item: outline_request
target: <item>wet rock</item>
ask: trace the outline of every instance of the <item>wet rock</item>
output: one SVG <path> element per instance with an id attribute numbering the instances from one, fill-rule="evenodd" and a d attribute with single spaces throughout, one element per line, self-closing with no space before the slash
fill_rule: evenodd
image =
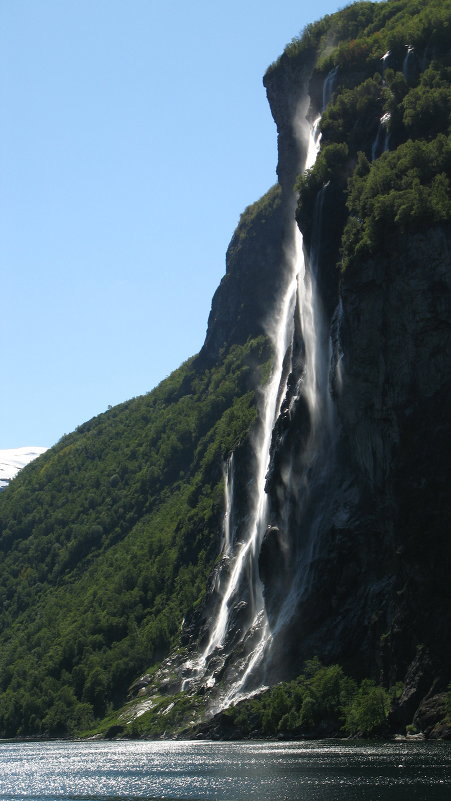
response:
<path id="1" fill-rule="evenodd" d="M 241 600 L 234 605 L 230 613 L 229 620 L 229 630 L 232 640 L 240 636 L 241 629 L 247 618 L 249 610 L 247 601 Z"/>
<path id="2" fill-rule="evenodd" d="M 287 573 L 285 557 L 282 540 L 279 528 L 272 526 L 268 526 L 261 545 L 258 562 L 259 575 L 264 587 L 264 593 L 266 609 L 270 620 L 275 619 L 285 594 Z"/>
<path id="3" fill-rule="evenodd" d="M 151 681 L 151 678 L 149 674 L 145 674 L 138 679 L 134 682 L 132 684 L 129 688 L 128 695 L 132 697 L 141 693 L 141 691 L 148 687 Z"/>
<path id="4" fill-rule="evenodd" d="M 447 693 L 443 692 L 424 699 L 414 717 L 414 725 L 429 739 L 451 739 L 451 722 L 446 719 L 448 709 L 447 702 Z"/>
<path id="5" fill-rule="evenodd" d="M 260 577 L 265 586 L 269 584 L 273 576 L 283 573 L 283 554 L 280 539 L 280 533 L 278 528 L 274 526 L 268 526 L 263 538 L 260 550 L 258 564 Z"/>

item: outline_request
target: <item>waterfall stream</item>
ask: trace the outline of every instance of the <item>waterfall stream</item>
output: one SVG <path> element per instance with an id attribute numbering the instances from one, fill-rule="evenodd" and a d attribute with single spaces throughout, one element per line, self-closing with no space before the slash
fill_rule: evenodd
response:
<path id="1" fill-rule="evenodd" d="M 287 282 L 276 312 L 267 330 L 274 347 L 274 361 L 272 373 L 261 400 L 261 419 L 253 442 L 256 470 L 247 527 L 237 549 L 229 575 L 224 584 L 221 601 L 204 651 L 192 666 L 196 676 L 205 677 L 207 686 L 214 687 L 215 678 L 208 668 L 209 657 L 216 652 L 226 656 L 226 644 L 231 612 L 244 578 L 248 577 L 250 615 L 240 634 L 240 641 L 249 640 L 250 649 L 241 671 L 227 692 L 227 701 L 231 700 L 243 685 L 261 656 L 269 635 L 269 630 L 264 603 L 261 582 L 258 575 L 258 557 L 261 543 L 268 521 L 268 497 L 265 491 L 266 474 L 269 466 L 271 438 L 274 424 L 280 412 L 280 407 L 285 393 L 280 391 L 284 359 L 293 337 L 293 320 L 297 287 L 296 276 L 293 270 Z M 228 553 L 231 543 L 230 528 L 233 512 L 233 478 L 226 480 L 225 545 Z"/>
<path id="2" fill-rule="evenodd" d="M 420 70 L 420 64 L 416 55 L 415 48 L 411 45 L 406 45 L 406 54 L 403 61 L 402 70 L 404 76 L 409 86 L 414 86 L 419 78 Z"/>
<path id="3" fill-rule="evenodd" d="M 389 132 L 388 127 L 391 117 L 390 113 L 386 112 L 380 119 L 376 136 L 372 145 L 372 150 L 371 157 L 373 161 L 389 149 Z"/>
<path id="4" fill-rule="evenodd" d="M 328 348 L 328 337 L 316 288 L 316 272 L 320 246 L 320 235 L 326 186 L 317 196 L 310 259 L 305 259 L 302 238 L 294 218 L 289 239 L 285 245 L 285 280 L 276 308 L 266 326 L 268 335 L 273 347 L 273 364 L 271 376 L 261 394 L 259 419 L 252 442 L 254 471 L 250 485 L 249 511 L 243 524 L 234 521 L 234 457 L 229 458 L 225 472 L 225 505 L 223 559 L 215 583 L 217 606 L 208 629 L 208 638 L 203 650 L 196 658 L 185 663 L 183 689 L 194 689 L 202 685 L 213 690 L 211 709 L 218 711 L 264 685 L 264 667 L 274 633 L 288 619 L 297 591 L 293 580 L 276 623 L 269 624 L 258 563 L 262 542 L 267 530 L 271 528 L 269 501 L 266 485 L 270 466 L 273 432 L 287 394 L 289 375 L 300 366 L 293 365 L 294 342 L 296 327 L 300 328 L 304 345 L 302 376 L 299 381 L 297 401 L 302 394 L 310 416 L 310 435 L 301 482 L 306 488 L 305 496 L 309 496 L 308 475 L 315 458 L 318 441 L 329 428 L 324 422 L 329 415 L 328 375 L 330 354 Z M 304 170 L 313 167 L 320 145 L 319 118 L 311 125 L 304 119 L 298 127 L 300 153 L 304 152 Z M 336 73 L 328 81 L 326 96 L 332 91 Z M 304 133 L 306 124 L 309 128 L 307 148 Z M 226 674 L 228 678 L 223 682 L 218 681 Z M 258 681 L 251 683 L 258 672 Z"/>
<path id="5" fill-rule="evenodd" d="M 315 202 L 313 233 L 309 254 L 305 253 L 302 236 L 297 228 L 294 233 L 296 267 L 298 283 L 298 300 L 299 320 L 305 351 L 301 393 L 307 405 L 310 423 L 309 434 L 303 446 L 302 459 L 302 469 L 291 482 L 290 492 L 296 499 L 300 543 L 299 547 L 303 558 L 298 558 L 290 585 L 286 589 L 285 597 L 272 628 L 272 635 L 274 639 L 290 622 L 308 583 L 308 566 L 312 562 L 321 524 L 328 511 L 324 489 L 330 482 L 336 434 L 335 409 L 329 385 L 329 376 L 332 359 L 332 343 L 318 288 L 321 233 L 324 229 L 324 203 L 330 183 L 326 183 L 318 193 Z"/>
<path id="6" fill-rule="evenodd" d="M 224 518 L 224 544 L 223 551 L 224 557 L 228 557 L 230 553 L 233 544 L 234 534 L 233 505 L 234 491 L 234 453 L 232 452 L 225 466 L 224 473 L 224 507 L 225 511 Z"/>
<path id="7" fill-rule="evenodd" d="M 330 101 L 335 88 L 338 76 L 339 68 L 337 65 L 335 68 L 331 69 L 326 78 L 323 85 L 322 112 L 324 110 Z"/>

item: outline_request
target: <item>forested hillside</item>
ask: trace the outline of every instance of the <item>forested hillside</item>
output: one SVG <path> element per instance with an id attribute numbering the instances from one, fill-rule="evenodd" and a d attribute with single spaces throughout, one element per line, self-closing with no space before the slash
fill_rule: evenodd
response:
<path id="1" fill-rule="evenodd" d="M 0 737 L 74 735 L 118 723 L 122 734 L 159 736 L 188 728 L 195 705 L 222 714 L 201 731 L 209 736 L 293 736 L 327 734 L 383 734 L 412 725 L 444 737 L 451 713 L 447 688 L 451 678 L 449 493 L 451 440 L 449 412 L 451 173 L 451 3 L 447 0 L 388 0 L 357 3 L 310 25 L 267 71 L 264 80 L 278 133 L 278 185 L 244 212 L 227 252 L 227 270 L 213 300 L 203 349 L 147 395 L 126 402 L 85 423 L 24 469 L 0 495 Z M 283 680 L 285 684 L 227 710 L 227 700 Z M 321 135 L 316 161 L 303 172 L 314 120 Z M 144 709 L 119 718 L 132 683 Z M 295 216 L 304 238 L 305 266 L 296 247 Z M 435 699 L 428 726 L 421 724 L 424 699 Z M 265 421 L 273 381 L 274 420 Z M 302 293 L 311 281 L 310 307 Z M 257 535 L 246 539 L 253 518 Z M 258 480 L 265 490 L 257 503 Z"/>
<path id="2" fill-rule="evenodd" d="M 183 616 L 204 596 L 209 573 L 222 545 L 223 462 L 244 436 L 255 414 L 254 400 L 256 367 L 268 357 L 263 339 L 232 348 L 215 369 L 199 371 L 191 360 L 148 395 L 125 403 L 88 422 L 22 471 L 1 498 L 1 629 L 0 680 L 3 692 L 0 713 L 2 736 L 71 733 L 90 724 L 126 699 L 128 686 L 138 673 L 162 658 L 177 641 Z"/>

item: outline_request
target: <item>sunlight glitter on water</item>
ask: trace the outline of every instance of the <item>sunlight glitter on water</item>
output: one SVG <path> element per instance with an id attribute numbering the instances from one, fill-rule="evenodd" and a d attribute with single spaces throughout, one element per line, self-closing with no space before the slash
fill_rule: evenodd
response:
<path id="1" fill-rule="evenodd" d="M 262 801 L 366 801 L 447 801 L 451 796 L 451 746 L 446 743 L 353 744 L 348 742 L 282 743 L 273 742 L 104 742 L 0 743 L 0 801 L 123 801 L 176 799 L 180 801 L 243 801 L 254 797 Z"/>

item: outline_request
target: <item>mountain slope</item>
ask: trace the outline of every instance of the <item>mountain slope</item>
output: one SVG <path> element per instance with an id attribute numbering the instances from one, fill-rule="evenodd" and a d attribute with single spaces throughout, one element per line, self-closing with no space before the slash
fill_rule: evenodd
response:
<path id="1" fill-rule="evenodd" d="M 1 589 L 2 593 L 0 679 L 3 690 L 0 718 L 3 734 L 61 733 L 89 723 L 110 705 L 125 700 L 128 685 L 138 672 L 165 655 L 176 638 L 185 613 L 204 593 L 208 574 L 220 547 L 222 536 L 222 464 L 228 453 L 240 442 L 254 416 L 254 368 L 266 357 L 263 340 L 232 349 L 217 369 L 197 372 L 189 362 L 147 396 L 132 400 L 83 425 L 28 467 L 1 496 Z"/>

